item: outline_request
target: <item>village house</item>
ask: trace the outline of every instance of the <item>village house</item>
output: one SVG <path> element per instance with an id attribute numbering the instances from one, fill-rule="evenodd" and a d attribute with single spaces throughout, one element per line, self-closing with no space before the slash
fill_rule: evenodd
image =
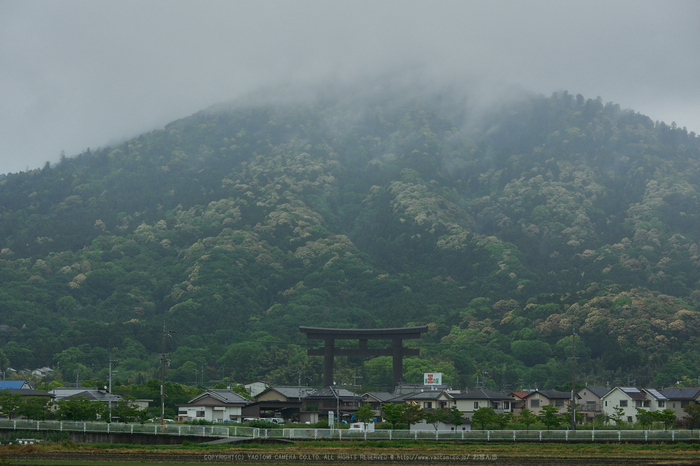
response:
<path id="1" fill-rule="evenodd" d="M 466 391 L 462 393 L 452 394 L 453 404 L 461 412 L 466 414 L 470 417 L 477 410 L 481 408 L 488 407 L 492 408 L 497 413 L 502 413 L 511 412 L 512 408 L 513 398 L 502 393 L 487 389 L 478 389 Z"/>
<path id="2" fill-rule="evenodd" d="M 369 405 L 374 415 L 375 422 L 382 422 L 382 413 L 381 409 L 383 404 L 389 402 L 396 396 L 388 392 L 366 392 L 362 397 L 361 406 Z"/>
<path id="3" fill-rule="evenodd" d="M 321 419 L 328 419 L 328 412 L 334 412 L 341 421 L 350 422 L 352 417 L 359 407 L 362 401 L 361 397 L 346 389 L 335 387 L 323 387 L 325 388 L 315 390 L 307 395 L 303 400 L 302 411 L 318 412 Z"/>
<path id="4" fill-rule="evenodd" d="M 302 416 L 302 399 L 315 390 L 309 387 L 289 386 L 271 386 L 266 389 L 257 395 L 256 401 L 244 407 L 243 412 L 244 418 L 253 418 L 257 419 L 274 418 L 281 418 L 286 421 L 297 422 L 305 422 L 309 418 Z"/>
<path id="5" fill-rule="evenodd" d="M 566 412 L 571 402 L 571 393 L 552 389 L 548 390 L 536 390 L 526 395 L 524 399 L 526 407 L 532 411 L 535 415 L 539 414 L 543 406 L 547 405 L 551 405 L 555 406 L 560 414 Z"/>
<path id="6" fill-rule="evenodd" d="M 662 410 L 666 408 L 666 404 L 667 398 L 655 389 L 644 389 L 636 387 L 616 387 L 601 398 L 603 405 L 604 414 L 610 418 L 614 418 L 616 414 L 615 408 L 621 408 L 621 420 L 625 422 L 631 423 L 635 422 L 638 408 L 650 411 Z"/>
<path id="7" fill-rule="evenodd" d="M 683 410 L 689 403 L 694 402 L 700 404 L 700 388 L 667 388 L 662 391 L 662 394 L 667 398 L 667 402 L 665 404 L 665 409 L 672 409 L 676 415 L 677 419 L 683 419 L 687 413 Z"/>
<path id="8" fill-rule="evenodd" d="M 511 409 L 514 415 L 516 416 L 520 414 L 522 410 L 526 405 L 525 397 L 530 394 L 534 390 L 526 390 L 522 391 L 515 391 L 508 393 L 508 396 L 512 398 L 513 400 L 511 404 Z"/>
<path id="9" fill-rule="evenodd" d="M 596 416 L 604 416 L 602 399 L 610 390 L 609 388 L 602 386 L 586 386 L 578 392 L 577 395 L 578 412 L 584 415 L 584 422 L 592 423 Z"/>
<path id="10" fill-rule="evenodd" d="M 224 389 L 208 389 L 203 393 L 194 398 L 184 405 L 178 405 L 178 420 L 205 420 L 211 422 L 242 422 L 243 418 L 242 411 L 243 407 L 250 403 L 250 401 L 238 394 L 230 390 Z"/>
<path id="11" fill-rule="evenodd" d="M 417 393 L 405 398 L 405 402 L 416 405 L 422 409 L 438 409 L 449 410 L 452 402 L 452 398 L 445 390 L 429 390 Z"/>
<path id="12" fill-rule="evenodd" d="M 32 385 L 28 381 L 22 380 L 2 380 L 0 383 L 0 390 L 9 389 L 33 389 Z"/>

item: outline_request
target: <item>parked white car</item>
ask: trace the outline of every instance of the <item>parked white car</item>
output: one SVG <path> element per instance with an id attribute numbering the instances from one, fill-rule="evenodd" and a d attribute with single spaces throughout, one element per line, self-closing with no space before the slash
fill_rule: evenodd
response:
<path id="1" fill-rule="evenodd" d="M 368 423 L 356 422 L 351 424 L 348 430 L 350 432 L 373 432 L 375 431 L 375 427 L 374 423 Z"/>

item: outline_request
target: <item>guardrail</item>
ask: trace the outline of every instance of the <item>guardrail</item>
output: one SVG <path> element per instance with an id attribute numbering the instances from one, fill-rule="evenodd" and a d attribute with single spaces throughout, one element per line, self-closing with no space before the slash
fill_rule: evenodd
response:
<path id="1" fill-rule="evenodd" d="M 661 441 L 668 442 L 700 441 L 700 431 L 678 430 L 554 430 L 547 431 L 531 430 L 489 430 L 441 431 L 376 430 L 372 432 L 352 432 L 342 429 L 317 429 L 295 428 L 265 429 L 242 426 L 210 426 L 179 424 L 166 424 L 164 428 L 159 424 L 134 424 L 91 422 L 55 421 L 0 420 L 0 428 L 27 431 L 48 431 L 116 433 L 134 433 L 160 435 L 218 437 L 243 437 L 265 439 L 313 440 L 454 440 L 481 442 L 647 442 Z"/>

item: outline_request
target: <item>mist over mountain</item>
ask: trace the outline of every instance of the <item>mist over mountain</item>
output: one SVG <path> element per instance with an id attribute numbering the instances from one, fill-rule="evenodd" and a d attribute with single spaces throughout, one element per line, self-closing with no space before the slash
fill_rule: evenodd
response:
<path id="1" fill-rule="evenodd" d="M 506 100 L 477 99 L 456 89 L 411 93 L 374 84 L 363 89 L 331 89 L 309 97 L 252 99 L 216 106 L 116 146 L 63 158 L 57 165 L 6 176 L 0 182 L 0 362 L 17 369 L 48 365 L 60 367 L 55 376 L 67 381 L 105 376 L 110 352 L 118 357 L 121 383 L 140 382 L 159 374 L 162 326 L 171 331 L 169 380 L 188 383 L 202 367 L 208 378 L 295 384 L 301 372 L 320 384 L 321 358 L 308 357 L 299 325 L 358 328 L 428 325 L 431 331 L 418 343 L 422 356 L 404 360 L 404 379 L 418 382 L 424 372 L 441 372 L 456 388 L 473 387 L 478 374 L 493 388 L 564 385 L 571 378 L 572 332 L 576 330 L 579 381 L 668 385 L 697 375 L 700 281 L 700 141 L 696 135 L 610 103 L 562 92 L 550 96 L 522 95 Z M 391 388 L 391 358 L 338 358 L 337 379 L 345 382 L 355 369 L 363 375 L 364 388 Z"/>

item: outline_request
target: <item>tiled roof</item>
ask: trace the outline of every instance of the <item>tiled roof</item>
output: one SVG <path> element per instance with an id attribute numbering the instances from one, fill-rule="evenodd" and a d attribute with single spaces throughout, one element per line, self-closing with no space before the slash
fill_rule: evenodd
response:
<path id="1" fill-rule="evenodd" d="M 663 395 L 667 398 L 673 400 L 696 400 L 700 395 L 700 388 L 669 388 L 662 391 Z"/>
<path id="2" fill-rule="evenodd" d="M 332 387 L 325 387 L 320 389 L 315 390 L 307 395 L 308 397 L 313 398 L 324 398 L 322 397 L 336 398 L 336 396 L 340 398 L 351 398 L 359 396 L 348 390 L 342 388 Z"/>
<path id="3" fill-rule="evenodd" d="M 595 395 L 599 398 L 601 398 L 607 394 L 610 390 L 609 388 L 602 386 L 585 386 L 583 390 L 587 390 Z"/>
<path id="4" fill-rule="evenodd" d="M 453 395 L 453 399 L 474 399 L 497 400 L 512 400 L 512 398 L 502 393 L 491 390 L 485 389 L 478 389 L 476 390 L 471 390 L 464 393 L 457 394 Z"/>
<path id="5" fill-rule="evenodd" d="M 242 396 L 230 390 L 226 389 L 209 389 L 204 392 L 188 402 L 191 404 L 202 399 L 207 397 L 211 397 L 220 401 L 226 404 L 241 404 L 245 405 L 250 403 L 250 401 Z"/>
<path id="6" fill-rule="evenodd" d="M 422 392 L 413 394 L 406 399 L 413 400 L 436 400 L 443 395 L 443 391 L 439 390 L 429 390 Z"/>
<path id="7" fill-rule="evenodd" d="M 396 396 L 388 392 L 368 392 L 364 394 L 363 393 L 363 397 L 370 397 L 375 399 L 380 402 L 384 402 L 394 398 Z"/>
<path id="8" fill-rule="evenodd" d="M 266 391 L 274 390 L 282 395 L 287 398 L 299 398 L 301 393 L 302 398 L 316 390 L 310 387 L 302 386 L 303 387 L 295 386 L 270 386 Z"/>
<path id="9" fill-rule="evenodd" d="M 49 393 L 33 389 L 5 389 L 11 394 L 18 394 L 23 396 L 32 397 L 45 397 L 54 398 L 54 395 Z"/>
<path id="10" fill-rule="evenodd" d="M 57 399 L 70 398 L 86 398 L 92 400 L 106 402 L 112 401 L 116 402 L 122 400 L 121 396 L 105 391 L 92 388 L 66 388 L 60 387 L 52 390 L 50 393 L 54 395 Z"/>

